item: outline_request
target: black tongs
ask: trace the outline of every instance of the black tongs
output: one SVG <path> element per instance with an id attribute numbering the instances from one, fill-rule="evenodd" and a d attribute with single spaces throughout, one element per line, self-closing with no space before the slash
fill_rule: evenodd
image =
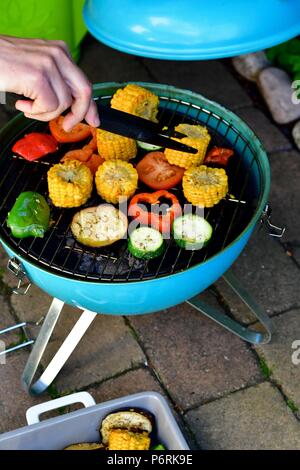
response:
<path id="1" fill-rule="evenodd" d="M 110 132 L 114 133 L 137 140 L 162 147 L 190 153 L 197 153 L 197 149 L 188 146 L 180 142 L 174 140 L 170 138 L 172 136 L 178 138 L 186 137 L 185 135 L 172 130 L 171 134 L 164 132 L 159 124 L 140 117 L 135 116 L 125 112 L 101 105 L 98 100 L 96 101 L 98 109 L 100 121 L 100 128 Z"/>

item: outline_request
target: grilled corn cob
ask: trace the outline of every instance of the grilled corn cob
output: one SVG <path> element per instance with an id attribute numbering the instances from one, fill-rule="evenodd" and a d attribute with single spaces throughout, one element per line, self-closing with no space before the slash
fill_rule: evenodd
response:
<path id="1" fill-rule="evenodd" d="M 166 148 L 164 153 L 169 163 L 175 165 L 185 168 L 191 168 L 189 167 L 200 165 L 204 160 L 207 149 L 209 143 L 211 138 L 206 128 L 202 126 L 198 125 L 194 125 L 186 124 L 182 123 L 175 127 L 175 130 L 184 134 L 188 136 L 181 139 L 173 139 L 183 143 L 189 146 L 196 148 L 198 152 L 194 154 L 174 150 Z"/>
<path id="2" fill-rule="evenodd" d="M 157 122 L 156 116 L 158 111 L 159 98 L 154 94 L 148 90 L 144 88 L 134 84 L 128 84 L 124 89 L 118 89 L 111 99 L 111 107 L 152 121 Z"/>
<path id="3" fill-rule="evenodd" d="M 97 141 L 98 153 L 106 160 L 122 160 L 127 161 L 135 157 L 137 153 L 137 145 L 134 139 L 129 138 L 103 130 L 104 129 L 97 129 Z"/>
<path id="4" fill-rule="evenodd" d="M 135 168 L 130 163 L 119 160 L 115 160 L 113 161 L 107 161 L 100 165 L 95 176 L 95 181 L 98 194 L 107 202 L 115 204 L 132 196 L 137 188 L 138 178 L 138 174 Z"/>
<path id="5" fill-rule="evenodd" d="M 67 162 L 57 164 L 51 167 L 47 174 L 49 195 L 54 205 L 58 207 L 68 208 L 77 207 L 85 203 L 91 195 L 93 183 L 93 177 L 91 171 L 82 163 L 76 160 L 66 161 Z"/>
<path id="6" fill-rule="evenodd" d="M 224 169 L 212 168 L 202 165 L 198 167 L 193 167 L 185 171 L 182 182 L 184 195 L 189 202 L 196 206 L 207 207 L 211 207 L 218 203 L 223 198 L 226 196 L 228 189 L 228 178 Z"/>
<path id="7" fill-rule="evenodd" d="M 150 446 L 150 438 L 146 432 L 138 433 L 140 432 L 132 432 L 125 429 L 112 429 L 109 435 L 108 444 L 108 450 L 148 450 Z"/>

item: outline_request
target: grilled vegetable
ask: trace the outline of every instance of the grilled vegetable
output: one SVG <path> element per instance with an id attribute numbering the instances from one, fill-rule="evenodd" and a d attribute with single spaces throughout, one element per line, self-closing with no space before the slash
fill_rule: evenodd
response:
<path id="1" fill-rule="evenodd" d="M 157 151 L 148 153 L 136 166 L 139 178 L 142 182 L 153 189 L 159 190 L 160 189 L 169 189 L 179 184 L 182 179 L 185 170 L 184 169 L 174 165 L 172 165 L 168 162 L 164 153 Z"/>
<path id="2" fill-rule="evenodd" d="M 196 250 L 200 249 L 206 245 L 209 241 L 212 235 L 213 231 L 212 227 L 204 218 L 199 216 L 195 214 L 190 213 L 177 218 L 173 224 L 173 235 L 176 242 L 180 247 L 189 250 Z"/>
<path id="3" fill-rule="evenodd" d="M 103 444 L 108 444 L 109 440 L 109 435 L 113 429 L 124 429 L 128 431 L 135 432 L 144 432 L 148 434 L 152 433 L 152 425 L 151 421 L 148 417 L 141 413 L 134 411 L 129 410 L 127 411 L 121 411 L 109 414 L 104 418 L 102 422 L 100 431 L 102 438 Z"/>
<path id="4" fill-rule="evenodd" d="M 13 236 L 18 238 L 35 237 L 40 237 L 42 238 L 49 227 L 50 215 L 50 209 L 44 197 L 38 193 L 29 191 L 21 193 L 16 200 L 14 205 L 8 214 L 7 221 L 7 225 L 11 230 Z"/>
<path id="5" fill-rule="evenodd" d="M 234 153 L 235 152 L 231 149 L 224 148 L 218 147 L 213 147 L 206 155 L 204 160 L 204 164 L 210 164 L 208 163 L 216 164 L 222 166 L 227 166 L 231 157 Z"/>
<path id="6" fill-rule="evenodd" d="M 163 444 L 159 444 L 155 446 L 150 449 L 151 450 L 157 451 L 160 450 L 166 450 L 166 449 Z"/>
<path id="7" fill-rule="evenodd" d="M 154 151 L 158 150 L 162 148 L 163 147 L 152 144 L 144 142 L 137 140 L 137 146 L 143 150 L 149 151 Z"/>
<path id="8" fill-rule="evenodd" d="M 184 174 L 183 179 L 183 191 L 187 200 L 196 206 L 205 207 L 211 207 L 220 202 L 220 200 L 226 196 L 228 189 L 228 178 L 224 169 L 220 168 L 210 168 L 204 165 L 200 165 L 202 166 L 189 168 Z"/>
<path id="9" fill-rule="evenodd" d="M 111 107 L 152 121 L 157 122 L 156 116 L 158 111 L 159 98 L 154 94 L 148 90 L 144 88 L 134 84 L 128 84 L 122 89 L 118 89 L 111 99 Z"/>
<path id="10" fill-rule="evenodd" d="M 113 206 L 108 204 L 101 204 L 101 205 L 84 209 L 76 213 L 71 224 L 71 230 L 75 238 L 82 244 L 93 247 L 100 247 L 109 245 L 124 237 L 126 234 L 128 224 L 127 217 Z"/>
<path id="11" fill-rule="evenodd" d="M 49 126 L 51 133 L 56 140 L 61 143 L 65 143 L 78 142 L 82 140 L 87 139 L 92 133 L 92 129 L 89 125 L 82 123 L 75 125 L 71 131 L 67 132 L 62 128 L 64 117 L 60 116 L 49 122 Z"/>
<path id="12" fill-rule="evenodd" d="M 150 439 L 147 433 L 141 432 L 131 432 L 125 429 L 114 429 L 109 433 L 108 446 L 108 450 L 149 450 L 150 444 Z"/>
<path id="13" fill-rule="evenodd" d="M 176 196 L 165 190 L 161 190 L 153 193 L 141 193 L 134 196 L 131 201 L 128 210 L 128 215 L 134 218 L 142 225 L 148 225 L 163 233 L 169 233 L 174 219 L 180 215 L 181 215 L 181 207 Z M 163 199 L 170 201 L 170 205 L 162 204 Z M 151 209 L 149 212 L 145 204 L 151 204 Z"/>
<path id="14" fill-rule="evenodd" d="M 50 135 L 45 133 L 40 133 L 34 132 L 26 135 L 21 139 L 16 142 L 12 148 L 12 151 L 20 155 L 25 159 L 29 161 L 33 161 L 42 157 L 50 153 L 54 153 L 58 148 L 58 144 L 56 140 Z"/>
<path id="15" fill-rule="evenodd" d="M 67 162 L 57 164 L 50 168 L 47 175 L 48 183 L 49 195 L 54 205 L 58 207 L 62 207 L 66 208 L 77 207 L 85 203 L 91 195 L 93 183 L 93 179 L 91 171 L 82 163 L 76 160 L 66 161 Z"/>
<path id="16" fill-rule="evenodd" d="M 105 448 L 105 446 L 101 443 L 79 443 L 77 444 L 73 444 L 65 448 L 64 450 L 79 451 L 83 451 L 100 450 L 104 450 Z"/>
<path id="17" fill-rule="evenodd" d="M 146 259 L 150 259 L 155 258 L 159 256 L 163 253 L 164 249 L 164 240 L 160 232 L 150 227 L 139 227 L 131 232 L 128 242 L 128 249 L 131 254 L 137 258 Z"/>
<path id="18" fill-rule="evenodd" d="M 196 125 L 186 124 L 182 123 L 175 127 L 175 130 L 184 134 L 188 136 L 180 139 L 174 138 L 174 139 L 194 148 L 195 148 L 199 151 L 196 154 L 188 153 L 166 148 L 164 153 L 167 159 L 170 164 L 179 166 L 186 169 L 195 166 L 199 165 L 203 162 L 207 149 L 209 143 L 211 138 L 206 128 L 200 125 Z"/>
<path id="19" fill-rule="evenodd" d="M 137 172 L 130 163 L 119 160 L 112 161 L 105 161 L 98 169 L 95 176 L 95 181 L 98 194 L 107 202 L 115 204 L 132 196 L 137 188 L 138 176 Z"/>
<path id="20" fill-rule="evenodd" d="M 106 160 L 121 160 L 128 161 L 136 156 L 137 152 L 137 146 L 135 140 L 133 139 L 109 132 L 102 129 L 97 129 L 97 141 L 98 151 L 101 156 Z"/>

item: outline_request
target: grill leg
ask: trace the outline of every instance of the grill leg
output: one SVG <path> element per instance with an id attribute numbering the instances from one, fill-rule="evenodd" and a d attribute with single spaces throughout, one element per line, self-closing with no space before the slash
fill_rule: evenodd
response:
<path id="1" fill-rule="evenodd" d="M 265 332 L 259 331 L 251 330 L 223 313 L 223 312 L 200 300 L 197 296 L 187 301 L 187 303 L 231 332 L 244 340 L 254 344 L 265 344 L 271 341 L 272 333 L 272 324 L 270 319 L 262 309 L 255 301 L 245 288 L 241 285 L 238 279 L 234 275 L 231 270 L 229 271 L 222 277 L 237 295 L 251 311 L 259 321 L 264 328 Z"/>
<path id="2" fill-rule="evenodd" d="M 64 303 L 58 299 L 54 298 L 49 309 L 34 345 L 22 375 L 22 384 L 24 389 L 28 392 L 34 395 L 40 394 L 47 389 L 62 368 L 94 319 L 97 314 L 88 310 L 84 310 L 80 317 L 71 331 L 44 371 L 38 380 L 32 385 L 33 379 L 44 353 L 56 324 L 64 305 Z"/>

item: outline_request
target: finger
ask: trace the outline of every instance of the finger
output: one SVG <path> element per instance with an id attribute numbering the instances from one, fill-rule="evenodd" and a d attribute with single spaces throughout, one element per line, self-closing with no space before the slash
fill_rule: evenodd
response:
<path id="1" fill-rule="evenodd" d="M 41 76 L 35 83 L 35 90 L 33 95 L 29 96 L 30 100 L 18 100 L 15 105 L 16 109 L 25 113 L 34 114 L 42 114 L 48 112 L 52 112 L 56 110 L 59 105 L 59 101 L 57 96 L 48 80 L 45 76 Z"/>
<path id="2" fill-rule="evenodd" d="M 77 96 L 74 96 L 74 91 L 72 92 L 73 96 L 73 102 L 71 106 L 71 111 L 66 115 L 63 123 L 63 127 L 65 131 L 69 131 L 78 123 L 82 121 L 85 117 L 89 109 L 91 100 L 91 87 L 89 88 L 85 87 L 80 90 L 79 91 Z"/>
<path id="3" fill-rule="evenodd" d="M 86 122 L 93 127 L 99 127 L 100 125 L 100 121 L 96 104 L 93 99 L 91 102 L 88 110 L 85 117 Z"/>

